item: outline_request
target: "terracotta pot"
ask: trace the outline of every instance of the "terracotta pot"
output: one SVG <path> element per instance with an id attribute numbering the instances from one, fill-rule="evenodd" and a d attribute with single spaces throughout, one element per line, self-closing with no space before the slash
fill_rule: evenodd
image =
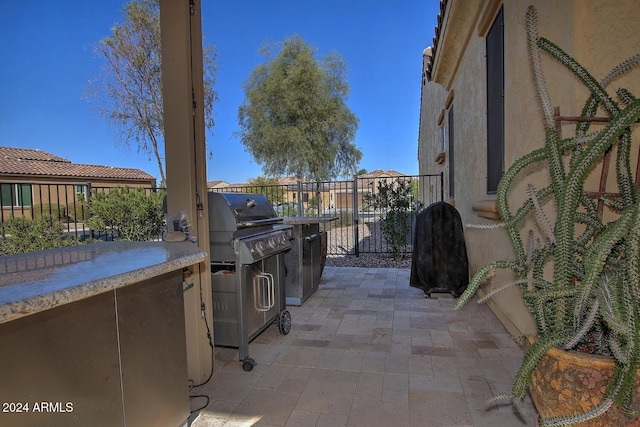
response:
<path id="1" fill-rule="evenodd" d="M 600 403 L 610 379 L 614 371 L 615 361 L 611 358 L 572 351 L 566 351 L 554 348 L 547 352 L 533 372 L 529 389 L 540 418 L 547 418 L 559 416 L 568 416 L 584 413 Z M 579 426 L 596 426 L 600 427 L 621 426 L 640 426 L 640 417 L 629 417 L 615 404 L 603 415 L 588 422 L 579 424 Z M 634 397 L 634 410 L 640 409 L 640 369 L 636 378 Z"/>

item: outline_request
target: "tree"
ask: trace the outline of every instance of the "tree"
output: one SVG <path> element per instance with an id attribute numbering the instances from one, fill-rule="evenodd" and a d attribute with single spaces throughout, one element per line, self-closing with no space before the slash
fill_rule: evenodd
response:
<path id="1" fill-rule="evenodd" d="M 260 176 L 261 177 L 252 178 L 248 179 L 246 190 L 250 192 L 257 192 L 265 195 L 272 204 L 283 202 L 286 191 L 286 187 L 280 184 L 277 178 Z"/>
<path id="2" fill-rule="evenodd" d="M 123 17 L 125 22 L 117 24 L 111 29 L 112 34 L 102 40 L 95 46 L 95 50 L 100 58 L 104 59 L 103 75 L 91 81 L 87 90 L 88 100 L 95 100 L 98 112 L 117 130 L 121 142 L 128 147 L 136 143 L 137 150 L 155 158 L 157 162 L 162 184 L 166 183 L 163 161 L 164 156 L 162 80 L 161 71 L 161 48 L 159 0 L 133 0 L 124 5 Z M 214 45 L 206 45 L 203 49 L 204 76 L 205 126 L 208 130 L 214 126 L 213 105 L 218 99 L 215 89 L 216 53 Z"/>
<path id="3" fill-rule="evenodd" d="M 245 99 L 239 110 L 238 117 L 240 129 L 238 133 L 247 150 L 262 167 L 265 174 L 270 176 L 289 175 L 317 182 L 333 179 L 339 176 L 352 176 L 362 156 L 361 152 L 353 143 L 358 126 L 358 120 L 345 103 L 350 89 L 346 81 L 346 65 L 340 54 L 332 53 L 317 61 L 315 49 L 304 42 L 300 36 L 294 36 L 284 40 L 281 45 L 265 45 L 260 51 L 268 60 L 254 69 L 244 83 Z"/>

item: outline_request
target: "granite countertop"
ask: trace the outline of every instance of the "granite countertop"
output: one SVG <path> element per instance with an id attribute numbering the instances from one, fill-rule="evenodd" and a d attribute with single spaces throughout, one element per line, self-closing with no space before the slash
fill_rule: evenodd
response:
<path id="1" fill-rule="evenodd" d="M 322 223 L 334 221 L 338 219 L 338 216 L 297 216 L 293 217 L 283 217 L 283 224 L 293 224 L 291 225 L 299 224 L 303 224 Z"/>
<path id="2" fill-rule="evenodd" d="M 173 243 L 163 242 L 103 242 L 0 257 L 0 323 L 6 322 L 68 303 L 80 300 L 148 279 L 204 261 L 208 255 L 194 244 L 186 241 Z"/>

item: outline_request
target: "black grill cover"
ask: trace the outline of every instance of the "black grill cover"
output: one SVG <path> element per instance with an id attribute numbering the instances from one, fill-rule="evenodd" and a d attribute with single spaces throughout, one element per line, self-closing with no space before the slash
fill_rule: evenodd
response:
<path id="1" fill-rule="evenodd" d="M 410 286 L 422 289 L 427 297 L 433 292 L 449 292 L 456 298 L 465 290 L 469 282 L 469 272 L 468 261 L 461 218 L 456 209 L 447 202 L 438 202 L 431 205 L 417 215 L 413 249 L 410 279 Z"/>

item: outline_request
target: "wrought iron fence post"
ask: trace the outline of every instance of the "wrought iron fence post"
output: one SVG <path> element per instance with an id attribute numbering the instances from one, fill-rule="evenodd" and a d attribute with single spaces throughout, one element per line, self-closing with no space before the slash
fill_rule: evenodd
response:
<path id="1" fill-rule="evenodd" d="M 359 217 L 358 194 L 358 178 L 354 176 L 353 185 L 353 218 L 354 242 L 355 256 L 359 258 Z"/>
<path id="2" fill-rule="evenodd" d="M 440 183 L 441 201 L 444 201 L 444 172 L 441 172 L 440 175 L 441 181 Z"/>
<path id="3" fill-rule="evenodd" d="M 92 215 L 90 207 L 91 203 L 92 195 L 92 186 L 91 182 L 87 182 L 86 185 L 86 191 L 87 213 L 87 219 L 91 218 Z M 91 228 L 89 228 L 89 234 L 91 239 L 95 238 L 94 237 L 94 230 Z M 83 222 L 83 226 L 84 228 L 84 224 Z"/>
<path id="4" fill-rule="evenodd" d="M 303 212 L 304 212 L 303 206 L 302 193 L 302 184 L 300 180 L 297 180 L 297 191 L 298 203 L 297 210 L 298 216 L 304 216 Z"/>

